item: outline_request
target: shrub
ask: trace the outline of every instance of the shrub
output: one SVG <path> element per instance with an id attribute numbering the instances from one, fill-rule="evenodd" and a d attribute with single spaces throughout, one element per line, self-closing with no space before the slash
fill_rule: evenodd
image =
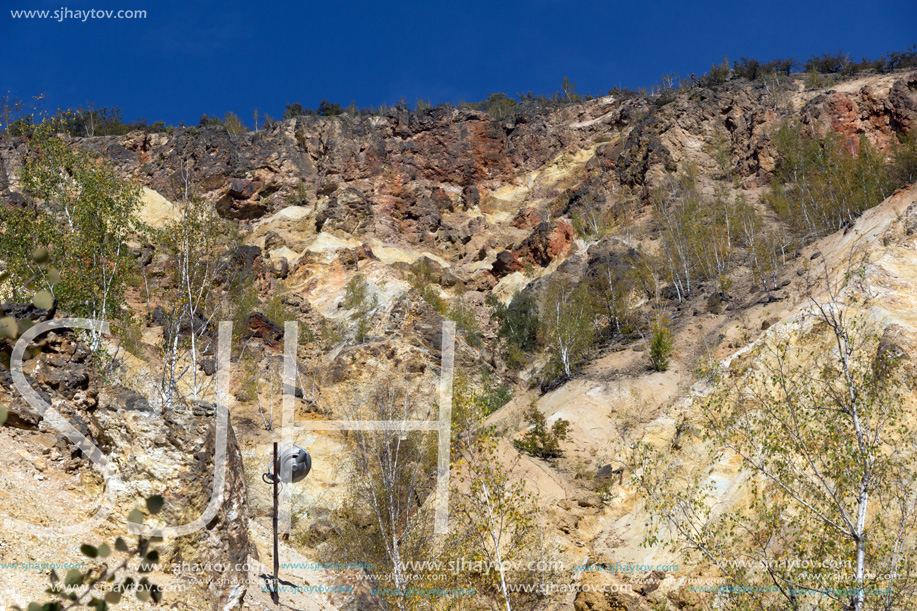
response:
<path id="1" fill-rule="evenodd" d="M 571 222 L 576 235 L 583 240 L 590 240 L 602 238 L 610 233 L 614 227 L 614 214 L 609 210 L 602 211 L 595 205 L 585 205 L 582 210 L 576 209 L 571 212 Z"/>
<path id="2" fill-rule="evenodd" d="M 721 64 L 713 64 L 709 72 L 697 79 L 696 82 L 699 86 L 713 88 L 725 83 L 729 79 L 730 65 L 727 57 Z"/>
<path id="3" fill-rule="evenodd" d="M 484 111 L 499 119 L 512 118 L 515 114 L 516 101 L 503 93 L 494 93 L 489 95 L 487 99 L 481 102 L 474 104 L 470 104 L 471 107 Z"/>
<path id="4" fill-rule="evenodd" d="M 295 189 L 284 198 L 287 204 L 300 206 L 303 205 L 308 201 L 309 185 L 304 181 L 301 178 Z"/>
<path id="5" fill-rule="evenodd" d="M 512 392 L 509 386 L 491 374 L 486 370 L 483 371 L 481 382 L 483 389 L 478 399 L 482 408 L 483 414 L 486 416 L 491 414 L 507 404 L 512 398 Z"/>
<path id="6" fill-rule="evenodd" d="M 881 58 L 882 64 L 882 71 L 891 71 L 905 68 L 909 68 L 917 66 L 917 43 L 906 50 L 901 52 L 890 52 L 888 55 Z"/>
<path id="7" fill-rule="evenodd" d="M 761 70 L 761 65 L 758 60 L 741 57 L 740 60 L 733 61 L 733 69 L 736 76 L 750 80 L 756 80 Z"/>
<path id="8" fill-rule="evenodd" d="M 849 57 L 841 50 L 831 53 L 825 53 L 820 56 L 813 55 L 807 60 L 803 66 L 805 70 L 828 74 L 833 74 L 842 72 L 849 62 Z"/>
<path id="9" fill-rule="evenodd" d="M 379 304 L 376 295 L 371 295 L 371 289 L 363 274 L 358 272 L 349 281 L 345 291 L 345 297 L 342 305 L 345 309 L 352 310 L 351 319 L 356 320 L 357 324 L 355 336 L 358 342 L 363 342 L 370 328 L 368 318 L 370 313 Z"/>
<path id="10" fill-rule="evenodd" d="M 657 371 L 662 372 L 667 370 L 669 365 L 669 360 L 674 350 L 674 343 L 672 332 L 664 322 L 659 322 L 654 327 L 651 339 L 650 346 L 649 355 L 652 366 Z"/>
<path id="11" fill-rule="evenodd" d="M 423 257 L 412 266 L 409 282 L 420 294 L 423 299 L 428 303 L 441 315 L 446 315 L 448 311 L 448 305 L 440 295 L 437 282 L 437 271 L 432 262 L 428 258 Z"/>
<path id="12" fill-rule="evenodd" d="M 317 114 L 324 116 L 336 116 L 344 113 L 344 109 L 338 104 L 330 102 L 326 99 L 323 99 L 319 105 Z"/>
<path id="13" fill-rule="evenodd" d="M 559 457 L 562 453 L 560 449 L 560 442 L 566 439 L 569 422 L 560 418 L 549 428 L 545 417 L 538 409 L 533 400 L 526 412 L 525 421 L 529 428 L 521 440 L 514 441 L 515 448 L 530 455 L 545 459 Z"/>
<path id="14" fill-rule="evenodd" d="M 582 96 L 575 91 L 576 85 L 570 81 L 569 77 L 564 76 L 562 82 L 561 89 L 564 95 L 564 98 L 569 102 L 579 102 L 583 100 Z"/>
<path id="15" fill-rule="evenodd" d="M 808 89 L 819 89 L 829 87 L 833 84 L 832 77 L 827 74 L 822 73 L 816 70 L 809 70 L 806 72 L 805 87 Z"/>
<path id="16" fill-rule="evenodd" d="M 211 117 L 204 112 L 199 120 L 198 127 L 219 126 L 223 126 L 223 122 L 220 118 L 215 116 Z"/>
<path id="17" fill-rule="evenodd" d="M 225 114 L 222 123 L 230 134 L 239 134 L 247 131 L 247 127 L 242 122 L 240 118 L 233 112 L 230 111 Z"/>
<path id="18" fill-rule="evenodd" d="M 288 119 L 300 116 L 312 115 L 315 114 L 313 110 L 304 108 L 301 103 L 295 103 L 291 104 L 286 104 L 284 113 L 283 114 L 283 119 Z"/>
<path id="19" fill-rule="evenodd" d="M 912 133 L 908 133 L 901 136 L 901 140 L 895 152 L 894 160 L 890 171 L 892 183 L 892 186 L 901 186 L 913 182 L 917 179 L 917 137 Z"/>
<path id="20" fill-rule="evenodd" d="M 452 305 L 446 314 L 446 318 L 456 322 L 457 327 L 465 332 L 466 340 L 471 347 L 476 348 L 480 348 L 483 344 L 483 340 L 479 332 L 477 321 L 473 309 L 466 306 L 462 294 L 455 298 Z"/>
<path id="21" fill-rule="evenodd" d="M 554 380 L 564 377 L 569 378 L 593 345 L 595 338 L 595 321 L 596 305 L 587 283 L 583 282 L 573 287 L 569 286 L 560 279 L 549 284 L 542 307 L 543 316 L 545 323 L 541 326 L 547 341 L 553 349 L 552 360 L 549 364 L 548 377 Z"/>
<path id="22" fill-rule="evenodd" d="M 487 295 L 486 304 L 492 308 L 492 319 L 496 320 L 499 326 L 497 336 L 505 342 L 505 346 L 507 353 L 514 350 L 523 353 L 533 350 L 536 345 L 541 324 L 538 314 L 538 306 L 533 296 L 529 293 L 517 293 L 508 305 L 503 305 L 493 294 Z"/>
<path id="23" fill-rule="evenodd" d="M 791 74 L 799 65 L 795 59 L 791 58 L 781 58 L 768 62 L 762 65 L 761 72 L 765 74 L 772 73 L 787 75 Z"/>
<path id="24" fill-rule="evenodd" d="M 122 111 L 116 107 L 109 108 L 103 107 L 98 109 L 91 105 L 85 108 L 81 106 L 75 109 L 59 110 L 48 120 L 55 125 L 57 131 L 64 132 L 77 137 L 90 136 L 123 135 L 134 129 L 147 127 L 145 121 L 132 124 L 126 123 L 123 119 Z"/>

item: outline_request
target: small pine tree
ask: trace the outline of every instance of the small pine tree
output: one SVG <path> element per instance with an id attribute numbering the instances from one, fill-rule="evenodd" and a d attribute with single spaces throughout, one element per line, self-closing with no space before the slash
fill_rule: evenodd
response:
<path id="1" fill-rule="evenodd" d="M 504 305 L 492 294 L 488 295 L 485 303 L 492 309 L 491 318 L 498 323 L 497 337 L 504 341 L 504 357 L 511 368 L 522 368 L 526 361 L 525 353 L 531 351 L 536 347 L 541 326 L 541 322 L 539 318 L 538 305 L 534 297 L 529 293 L 520 294 L 517 292 L 510 304 Z"/>
<path id="2" fill-rule="evenodd" d="M 654 327 L 651 340 L 649 354 L 652 366 L 657 371 L 662 372 L 667 370 L 669 365 L 669 360 L 674 350 L 673 339 L 672 332 L 664 322 L 660 322 Z"/>
<path id="3" fill-rule="evenodd" d="M 371 293 L 371 288 L 364 275 L 358 271 L 347 284 L 343 305 L 344 309 L 352 310 L 351 318 L 357 321 L 356 340 L 362 344 L 370 329 L 369 315 L 378 305 L 378 297 Z"/>
<path id="4" fill-rule="evenodd" d="M 555 458 L 561 456 L 560 442 L 566 439 L 569 422 L 560 418 L 549 428 L 545 417 L 538 409 L 534 401 L 530 405 L 525 415 L 525 420 L 529 428 L 521 440 L 516 440 L 514 444 L 518 450 L 540 458 Z"/>

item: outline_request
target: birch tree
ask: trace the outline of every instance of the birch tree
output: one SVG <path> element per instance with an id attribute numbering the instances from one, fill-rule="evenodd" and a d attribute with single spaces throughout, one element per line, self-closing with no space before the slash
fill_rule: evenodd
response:
<path id="1" fill-rule="evenodd" d="M 410 587 L 421 587 L 423 582 L 415 577 L 423 571 L 412 564 L 431 559 L 432 512 L 424 507 L 424 500 L 432 489 L 435 476 L 435 444 L 429 434 L 410 430 L 405 422 L 427 418 L 415 401 L 416 393 L 393 382 L 388 373 L 377 373 L 377 387 L 365 397 L 348 407 L 346 417 L 351 420 L 369 420 L 387 424 L 371 430 L 357 430 L 353 431 L 351 458 L 352 474 L 351 487 L 343 521 L 339 523 L 340 540 L 335 554 L 338 562 L 342 555 L 357 562 L 372 561 L 375 573 L 388 572 L 392 581 L 375 584 L 390 604 L 401 610 L 412 609 L 418 600 L 405 594 Z"/>
<path id="2" fill-rule="evenodd" d="M 735 204 L 722 190 L 716 193 L 713 201 L 707 201 L 699 189 L 697 168 L 689 165 L 684 172 L 677 175 L 669 175 L 653 198 L 653 216 L 661 235 L 659 257 L 680 302 L 690 297 L 700 281 L 710 278 L 724 279 L 732 263 Z"/>
<path id="3" fill-rule="evenodd" d="M 543 314 L 544 328 L 553 352 L 553 362 L 563 375 L 568 377 L 572 376 L 574 369 L 593 343 L 595 332 L 595 319 L 593 301 L 587 285 L 583 283 L 572 286 L 560 279 L 552 282 L 548 287 L 542 308 Z"/>
<path id="4" fill-rule="evenodd" d="M 214 208 L 193 194 L 190 177 L 184 166 L 180 172 L 181 187 L 181 201 L 177 204 L 181 216 L 155 234 L 167 255 L 168 284 L 160 291 L 159 322 L 162 326 L 162 338 L 160 348 L 162 359 L 162 372 L 159 386 L 163 409 L 168 409 L 187 396 L 199 401 L 207 383 L 200 366 L 203 355 L 210 351 L 215 338 L 213 324 L 215 317 L 223 309 L 225 297 L 218 281 L 229 266 L 223 254 L 227 246 L 225 222 L 218 216 Z"/>
<path id="5" fill-rule="evenodd" d="M 465 569 L 457 574 L 459 585 L 474 584 L 480 601 L 494 610 L 532 609 L 537 598 L 537 589 L 530 587 L 551 579 L 553 574 L 547 563 L 539 564 L 544 558 L 545 549 L 540 536 L 537 498 L 526 489 L 525 479 L 513 477 L 513 469 L 519 458 L 509 454 L 501 457 L 499 441 L 493 430 L 482 425 L 485 413 L 480 400 L 470 388 L 459 383 L 456 387 L 453 411 L 454 432 L 452 442 L 453 467 L 458 485 L 451 497 L 451 537 L 445 544 L 453 566 Z M 513 587 L 520 584 L 528 586 L 524 588 Z"/>
<path id="6" fill-rule="evenodd" d="M 914 591 L 907 561 L 915 551 L 917 488 L 913 447 L 916 441 L 904 400 L 914 382 L 899 345 L 882 335 L 858 312 L 863 300 L 827 281 L 825 298 L 810 297 L 810 308 L 797 330 L 766 339 L 725 377 L 721 389 L 699 403 L 696 424 L 706 440 L 725 455 L 711 455 L 714 461 L 737 455 L 747 476 L 747 506 L 719 507 L 712 481 L 703 474 L 685 477 L 684 467 L 645 446 L 639 447 L 634 480 L 641 488 L 652 512 L 646 543 L 677 542 L 719 568 L 734 586 L 755 589 L 746 594 L 721 593 L 720 602 L 733 609 L 913 609 Z"/>
<path id="7" fill-rule="evenodd" d="M 19 172 L 23 189 L 42 203 L 22 206 L 10 206 L 0 209 L 0 256 L 7 264 L 14 288 L 26 288 L 26 284 L 45 290 L 69 313 L 99 320 L 121 319 L 125 314 L 125 283 L 137 265 L 127 246 L 127 242 L 141 235 L 145 229 L 137 216 L 139 205 L 139 189 L 120 176 L 114 166 L 79 149 L 54 134 L 51 125 L 46 122 L 36 127 L 30 142 L 30 152 Z M 61 272 L 60 277 L 49 277 L 30 255 L 38 245 L 48 249 L 55 264 Z M 93 331 L 89 344 L 94 351 L 100 348 L 101 334 Z"/>

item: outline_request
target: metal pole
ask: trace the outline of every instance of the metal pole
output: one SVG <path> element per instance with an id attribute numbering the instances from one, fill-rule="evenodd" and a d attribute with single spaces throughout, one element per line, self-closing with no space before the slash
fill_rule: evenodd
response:
<path id="1" fill-rule="evenodd" d="M 273 490 L 273 583 L 272 600 L 275 605 L 279 605 L 279 550 L 278 527 L 278 484 L 280 474 L 278 460 L 278 444 L 275 440 L 273 444 L 273 463 L 274 467 Z"/>

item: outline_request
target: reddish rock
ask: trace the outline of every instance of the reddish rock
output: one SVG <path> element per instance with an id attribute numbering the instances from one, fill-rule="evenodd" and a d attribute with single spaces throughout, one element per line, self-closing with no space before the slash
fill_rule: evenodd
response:
<path id="1" fill-rule="evenodd" d="M 496 278 L 500 278 L 514 272 L 521 270 L 523 266 L 519 259 L 517 254 L 504 250 L 498 254 L 495 261 L 492 266 L 492 273 Z"/>
<path id="2" fill-rule="evenodd" d="M 283 330 L 281 326 L 271 321 L 264 315 L 258 312 L 253 312 L 246 320 L 244 324 L 245 330 L 243 338 L 246 340 L 255 338 L 260 339 L 268 346 L 275 347 L 279 345 L 283 337 Z"/>
<path id="3" fill-rule="evenodd" d="M 567 221 L 559 220 L 553 225 L 546 221 L 539 224 L 514 253 L 518 258 L 528 260 L 535 264 L 545 267 L 557 257 L 569 251 L 574 235 L 572 226 Z"/>
<path id="4" fill-rule="evenodd" d="M 379 261 L 378 257 L 376 257 L 371 248 L 368 244 L 365 243 L 353 250 L 358 260 L 372 260 Z"/>
<path id="5" fill-rule="evenodd" d="M 818 96 L 805 105 L 801 111 L 802 120 L 807 126 L 828 127 L 842 138 L 842 143 L 850 153 L 855 154 L 859 151 L 860 138 L 865 135 L 879 150 L 890 151 L 896 140 L 896 132 L 912 130 L 917 123 L 917 74 L 911 74 L 896 81 L 886 99 L 880 99 L 872 88 L 867 86 L 854 93 L 835 93 Z"/>
<path id="6" fill-rule="evenodd" d="M 483 113 L 464 111 L 460 119 L 441 122 L 430 130 L 420 132 L 411 142 L 412 146 L 403 152 L 406 164 L 417 168 L 423 177 L 433 181 L 468 186 L 475 182 L 495 178 L 505 178 L 515 174 L 512 163 L 505 153 L 507 146 L 507 137 L 502 127 L 489 116 Z"/>
<path id="7" fill-rule="evenodd" d="M 856 104 L 845 95 L 837 93 L 830 97 L 825 106 L 826 111 L 830 118 L 832 130 L 842 137 L 843 144 L 849 153 L 856 154 L 859 148 L 859 135 L 861 131 L 858 121 L 858 109 Z"/>
<path id="8" fill-rule="evenodd" d="M 587 169 L 591 170 L 608 171 L 614 170 L 622 151 L 622 146 L 618 143 L 604 143 L 596 148 L 595 156 L 587 163 Z"/>
<path id="9" fill-rule="evenodd" d="M 519 229 L 530 229 L 536 227 L 545 220 L 543 212 L 535 208 L 526 208 L 518 212 L 512 220 L 512 225 Z"/>

